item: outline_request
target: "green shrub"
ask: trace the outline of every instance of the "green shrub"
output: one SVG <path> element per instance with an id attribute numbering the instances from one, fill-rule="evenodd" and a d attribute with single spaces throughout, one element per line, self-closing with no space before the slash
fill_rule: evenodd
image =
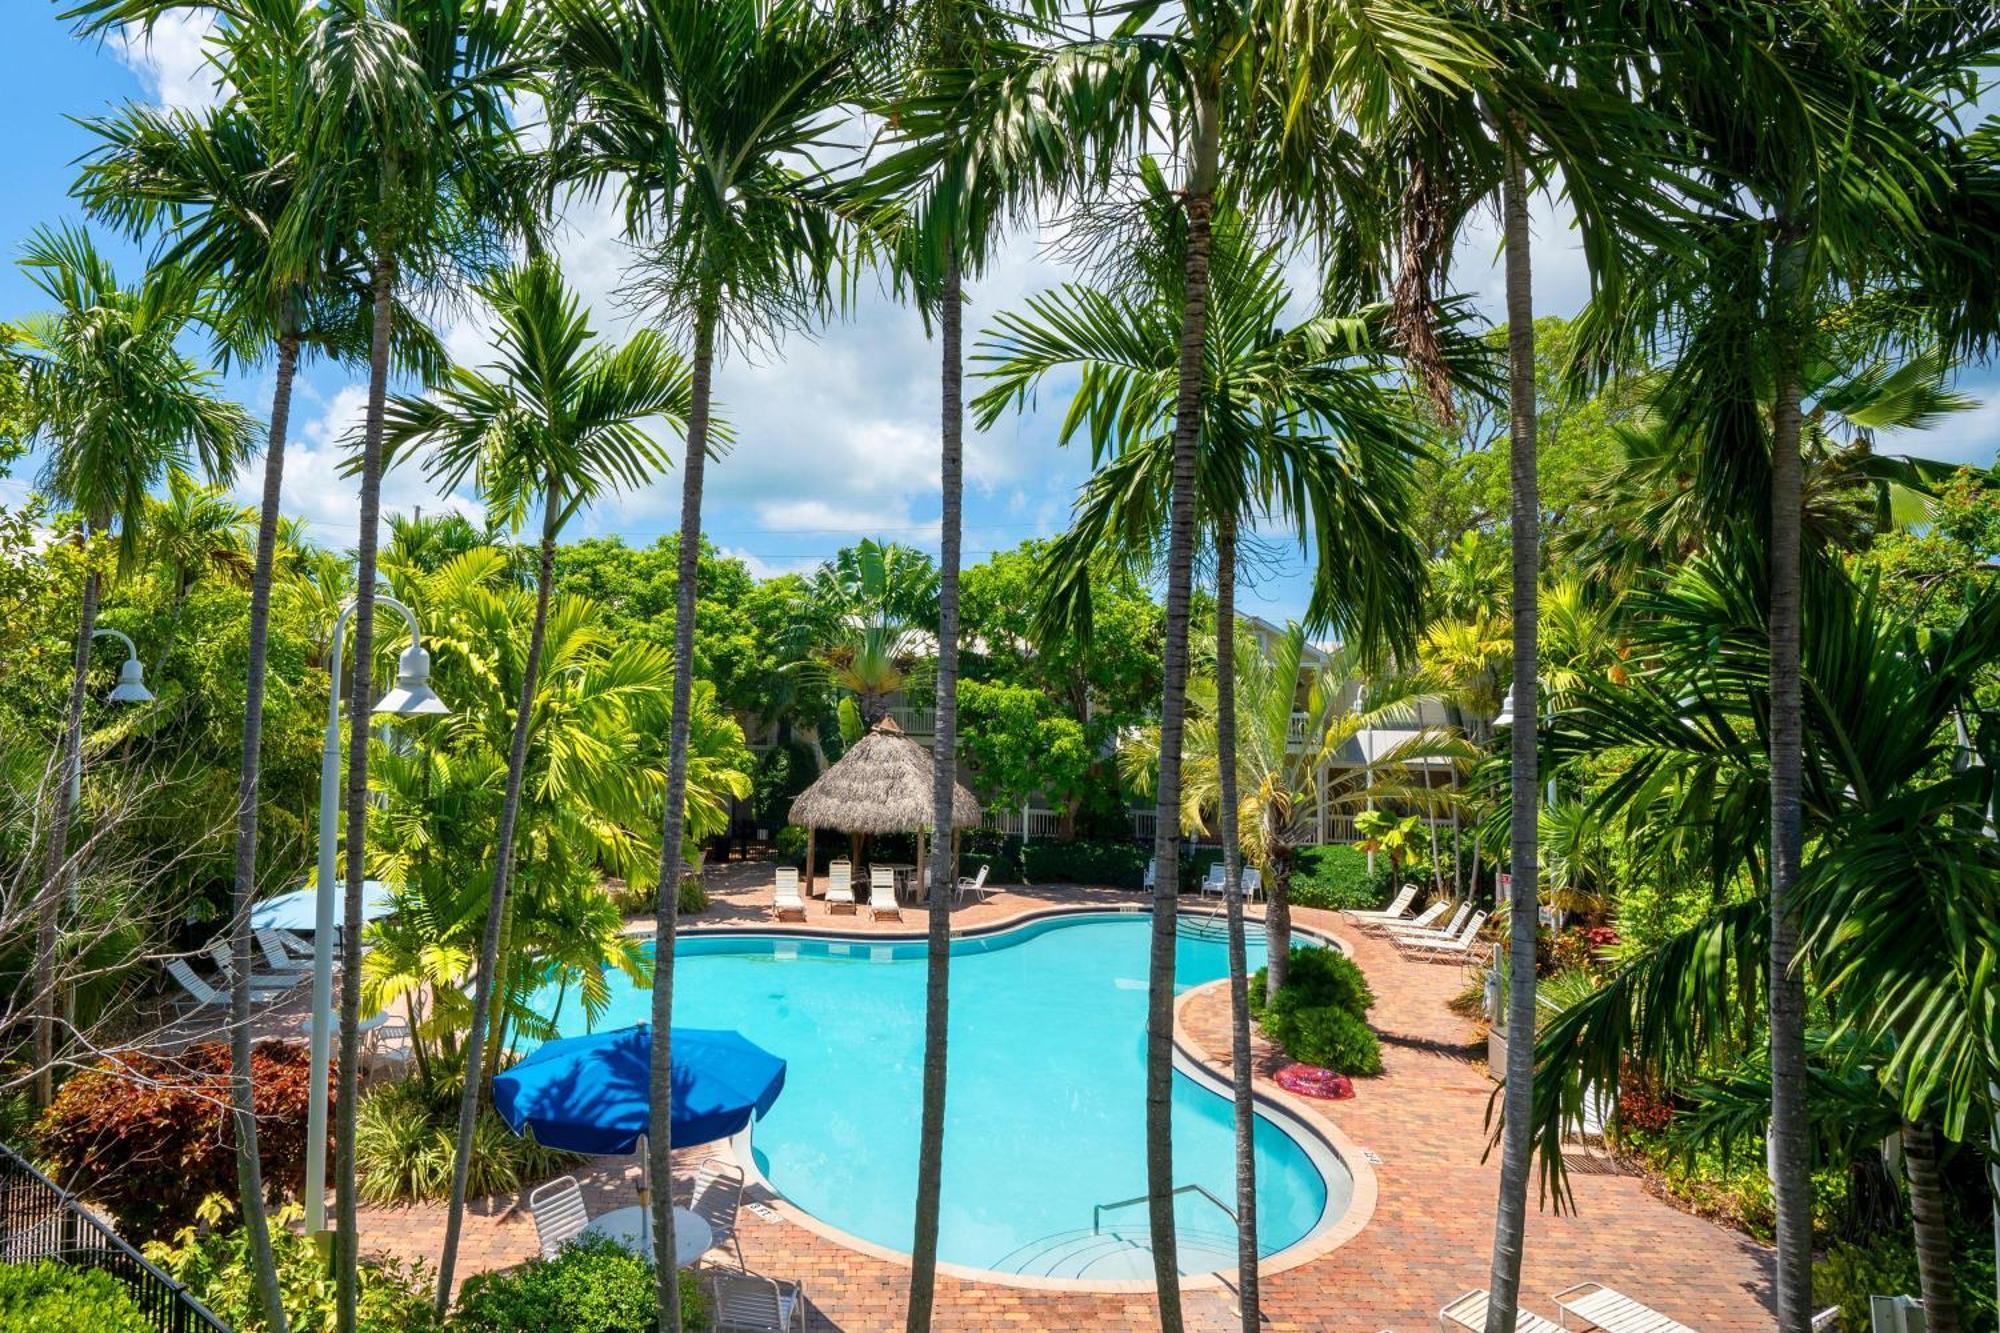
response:
<path id="1" fill-rule="evenodd" d="M 368 1093 L 357 1110 L 356 1145 L 361 1197 L 372 1203 L 395 1203 L 444 1198 L 448 1193 L 453 1162 L 459 1101 L 456 1087 L 432 1086 L 416 1075 Z M 488 1108 L 477 1120 L 468 1183 L 469 1197 L 509 1192 L 556 1173 L 577 1158 L 539 1145 L 529 1135 L 516 1135 Z"/>
<path id="2" fill-rule="evenodd" d="M 682 916 L 694 916 L 706 911 L 710 905 L 710 898 L 704 885 L 698 877 L 690 875 L 682 879 L 679 889 L 677 903 L 677 911 Z"/>
<path id="3" fill-rule="evenodd" d="M 1282 991 L 1278 1003 L 1265 1012 L 1262 1023 L 1264 1034 L 1283 1048 L 1293 1059 L 1351 1075 L 1371 1076 L 1381 1073 L 1382 1065 L 1378 1039 L 1362 1017 L 1339 1006 L 1284 1007 Z"/>
<path id="4" fill-rule="evenodd" d="M 1290 885 L 1290 900 L 1294 906 L 1327 910 L 1373 909 L 1384 905 L 1375 883 L 1368 874 L 1366 855 L 1349 845 L 1332 844 L 1301 848 L 1296 855 Z"/>
<path id="5" fill-rule="evenodd" d="M 1143 886 L 1145 869 L 1151 858 L 1151 850 L 1130 842 L 1099 842 L 1078 840 L 1069 842 L 1031 842 L 1021 848 L 1023 877 L 1027 882 L 1039 884 L 1064 883 L 1137 889 Z"/>
<path id="6" fill-rule="evenodd" d="M 269 1327 L 260 1317 L 247 1231 L 239 1226 L 226 1226 L 234 1207 L 223 1195 L 212 1195 L 201 1204 L 195 1225 L 182 1229 L 171 1243 L 155 1242 L 145 1246 L 145 1255 L 187 1288 L 237 1333 L 261 1333 Z M 336 1283 L 315 1242 L 299 1228 L 303 1210 L 289 1203 L 272 1215 L 271 1235 L 282 1300 L 292 1333 L 327 1333 L 336 1326 Z M 357 1327 L 363 1333 L 425 1333 L 438 1327 L 431 1300 L 432 1280 L 421 1262 L 407 1267 L 393 1259 L 362 1259 L 358 1267 Z"/>
<path id="7" fill-rule="evenodd" d="M 981 829 L 966 832 L 961 843 L 960 874 L 974 877 L 982 866 L 988 868 L 988 884 L 1019 884 L 1023 882 L 1022 854 L 1023 845 L 1020 839 L 1001 835 L 990 830 Z"/>
<path id="8" fill-rule="evenodd" d="M 1293 946 L 1286 983 L 1278 995 L 1276 1007 L 1294 1010 L 1332 1005 L 1364 1017 L 1376 1000 L 1365 975 L 1347 954 L 1336 948 Z M 1268 980 L 1268 966 L 1258 969 L 1250 983 L 1252 1013 L 1262 1013 Z"/>
<path id="9" fill-rule="evenodd" d="M 566 1245 L 553 1259 L 534 1259 L 506 1272 L 476 1275 L 466 1281 L 448 1327 L 480 1333 L 646 1333 L 657 1328 L 654 1274 L 650 1261 L 606 1237 L 583 1237 Z M 679 1275 L 682 1326 L 692 1332 L 709 1328 L 708 1303 L 698 1275 L 684 1269 Z"/>
<path id="10" fill-rule="evenodd" d="M 0 1330 L 34 1330 L 38 1333 L 151 1333 L 151 1326 L 121 1282 L 106 1271 L 73 1267 L 48 1260 L 26 1265 L 0 1265 Z"/>
<path id="11" fill-rule="evenodd" d="M 773 840 L 774 854 L 779 862 L 802 867 L 807 839 L 806 830 L 794 825 L 787 824 L 778 830 Z"/>

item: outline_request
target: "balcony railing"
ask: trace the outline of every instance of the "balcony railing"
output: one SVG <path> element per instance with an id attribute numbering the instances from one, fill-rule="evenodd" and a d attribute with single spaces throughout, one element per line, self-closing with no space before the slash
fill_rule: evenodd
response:
<path id="1" fill-rule="evenodd" d="M 23 1264 L 44 1260 L 107 1271 L 126 1285 L 143 1317 L 160 1333 L 229 1333 L 228 1327 L 182 1286 L 90 1214 L 12 1150 L 0 1144 L 0 1263 Z"/>

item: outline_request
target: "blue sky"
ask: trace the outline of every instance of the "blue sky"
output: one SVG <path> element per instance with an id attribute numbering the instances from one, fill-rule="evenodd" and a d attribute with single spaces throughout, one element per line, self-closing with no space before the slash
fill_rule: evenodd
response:
<path id="1" fill-rule="evenodd" d="M 726 363 L 718 377 L 718 405 L 738 433 L 734 452 L 710 468 L 705 520 L 712 541 L 766 573 L 806 567 L 860 536 L 887 537 L 935 550 L 937 523 L 937 354 L 912 312 L 875 297 L 816 337 L 794 337 L 775 351 Z M 66 192 L 89 137 L 64 117 L 93 114 L 122 99 L 196 104 L 208 95 L 197 26 L 169 23 L 148 43 L 80 43 L 53 17 L 59 5 L 14 0 L 0 47 L 0 119 L 12 139 L 0 160 L 0 254 L 13 254 L 34 226 L 77 215 Z M 965 548 L 968 561 L 1060 529 L 1087 458 L 1055 444 L 1054 415 L 1063 398 L 1059 388 L 1037 412 L 1005 420 L 988 433 L 968 436 Z M 316 539 L 333 546 L 351 545 L 354 534 L 353 482 L 338 477 L 339 439 L 359 417 L 364 395 L 356 373 L 319 364 L 301 374 L 286 489 L 286 509 L 306 516 Z M 560 247 L 569 273 L 612 336 L 637 317 L 617 300 L 626 261 L 607 211 L 582 210 L 571 217 Z M 970 291 L 969 338 L 996 313 L 1069 275 L 1023 234 Z M 1537 302 L 1544 313 L 1572 314 L 1584 296 L 1584 269 L 1564 223 L 1545 208 L 1537 214 Z M 645 542 L 676 525 L 679 475 L 670 471 L 647 490 L 606 502 L 576 528 Z M 1927 434 L 1883 446 L 1986 466 L 2000 443 L 2000 403 L 1984 403 Z M 1287 547 L 1262 563 L 1243 609 L 1277 619 L 1298 612 L 1306 585 L 1299 560 Z M 1457 280 L 1489 312 L 1499 309 L 1500 283 L 1489 229 L 1466 245 Z M 387 509 L 478 508 L 470 495 L 440 496 L 408 465 L 384 484 Z M 444 326 L 455 357 L 474 364 L 484 361 L 485 331 L 477 312 L 457 312 Z M 34 308 L 36 295 L 11 263 L 0 263 L 0 318 Z M 260 417 L 268 410 L 270 376 L 254 369 L 229 386 Z M 0 483 L 0 503 L 17 497 L 32 472 L 32 460 Z M 1968 374 L 1962 387 L 1984 399 L 2000 378 L 1985 370 Z M 136 272 L 140 252 L 102 238 Z M 254 474 L 237 480 L 246 502 L 254 497 Z"/>

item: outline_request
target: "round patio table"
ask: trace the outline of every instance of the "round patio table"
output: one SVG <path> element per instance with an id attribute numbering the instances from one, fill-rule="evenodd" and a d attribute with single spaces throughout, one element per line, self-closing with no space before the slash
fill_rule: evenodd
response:
<path id="1" fill-rule="evenodd" d="M 634 1205 L 621 1208 L 592 1219 L 585 1229 L 585 1234 L 607 1236 L 637 1253 L 646 1253 L 648 1233 L 645 1222 L 646 1208 Z M 675 1267 L 686 1267 L 713 1246 L 713 1233 L 707 1222 L 692 1210 L 675 1206 Z"/>

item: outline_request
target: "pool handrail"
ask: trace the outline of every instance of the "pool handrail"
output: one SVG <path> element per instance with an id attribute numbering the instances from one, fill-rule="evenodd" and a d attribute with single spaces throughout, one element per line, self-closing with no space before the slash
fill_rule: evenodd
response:
<path id="1" fill-rule="evenodd" d="M 1170 1196 L 1192 1192 L 1201 1195 L 1229 1218 L 1233 1226 L 1240 1227 L 1240 1221 L 1236 1212 L 1211 1191 L 1200 1184 L 1192 1182 L 1176 1187 L 1170 1192 Z M 1152 1197 L 1149 1193 L 1118 1201 L 1093 1205 L 1093 1234 L 1101 1233 L 1101 1216 L 1104 1211 L 1117 1209 L 1148 1201 Z"/>

